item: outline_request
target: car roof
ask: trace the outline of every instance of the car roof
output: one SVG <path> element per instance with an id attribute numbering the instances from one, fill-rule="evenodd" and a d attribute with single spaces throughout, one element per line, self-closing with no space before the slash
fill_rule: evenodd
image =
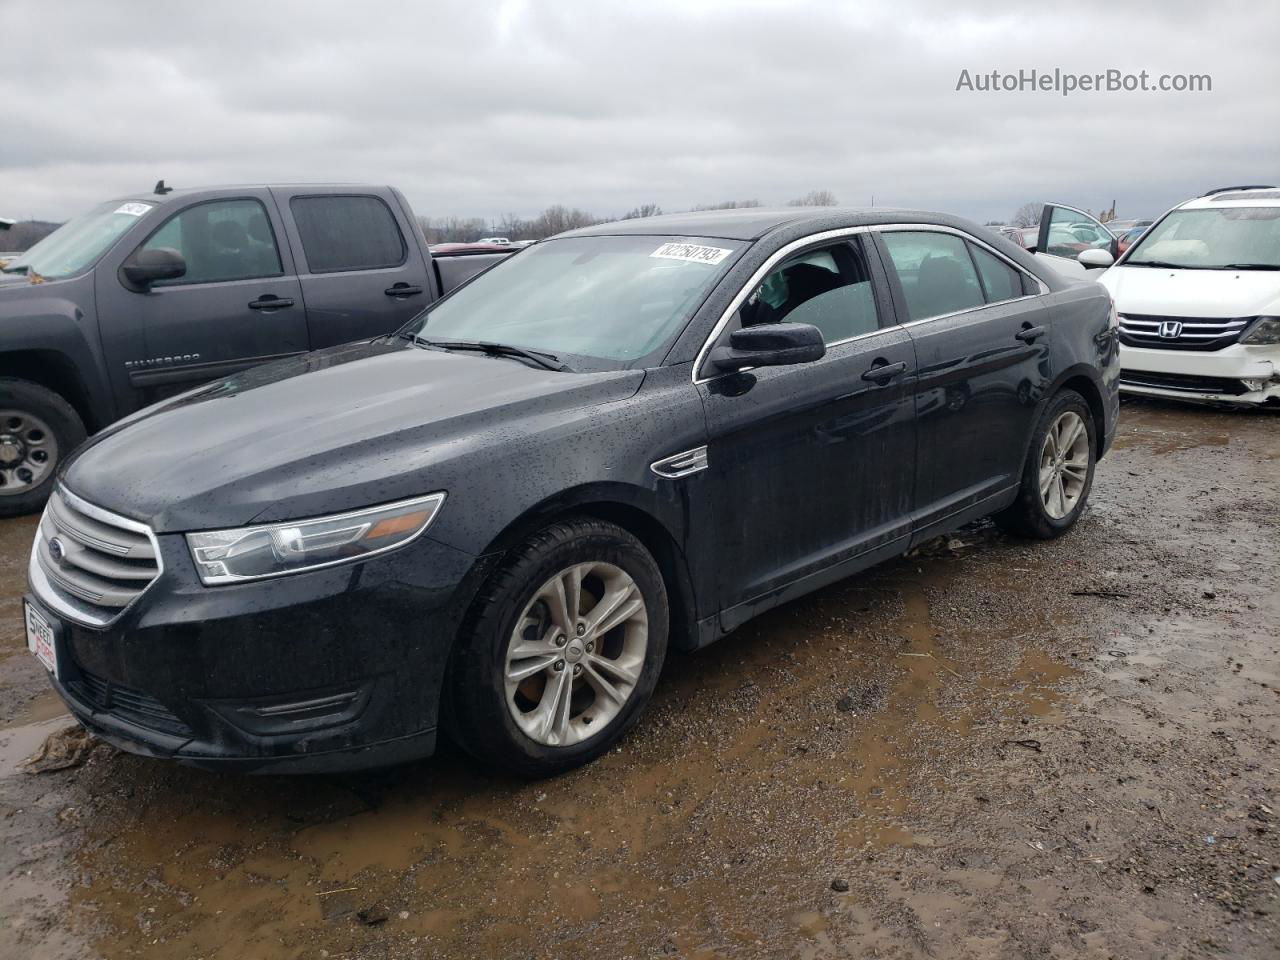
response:
<path id="1" fill-rule="evenodd" d="M 1231 188 L 1221 189 L 1185 202 L 1180 205 L 1179 209 L 1209 209 L 1227 206 L 1280 206 L 1280 190 L 1275 187 L 1249 187 L 1247 188 Z"/>
<path id="2" fill-rule="evenodd" d="M 936 224 L 973 230 L 977 225 L 944 214 L 885 207 L 866 208 L 844 207 L 788 207 L 776 209 L 753 207 L 672 214 L 608 222 L 563 233 L 560 237 L 639 235 L 704 237 L 737 240 L 755 240 L 783 227 L 811 223 L 824 229 L 903 222 Z"/>

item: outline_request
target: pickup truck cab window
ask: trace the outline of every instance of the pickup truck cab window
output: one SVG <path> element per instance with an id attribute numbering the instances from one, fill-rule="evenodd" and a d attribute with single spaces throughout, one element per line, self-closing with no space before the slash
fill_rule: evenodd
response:
<path id="1" fill-rule="evenodd" d="M 740 241 L 700 238 L 633 235 L 566 238 L 546 241 L 525 249 L 473 280 L 427 311 L 405 331 L 431 341 L 462 340 L 504 343 L 561 355 L 575 368 L 634 366 L 655 355 L 672 341 L 745 244 Z"/>
<path id="2" fill-rule="evenodd" d="M 255 198 L 212 201 L 193 205 L 172 216 L 140 246 L 139 251 L 166 249 L 176 250 L 186 262 L 186 273 L 178 279 L 155 281 L 154 286 L 170 286 L 276 277 L 283 274 L 280 256 L 275 237 L 263 205 Z"/>
<path id="3" fill-rule="evenodd" d="M 772 322 L 806 323 L 815 326 L 822 332 L 825 344 L 830 345 L 877 330 L 879 323 L 870 277 L 860 253 L 850 243 L 843 242 L 794 255 L 770 272 L 741 308 L 740 314 L 743 327 Z"/>
<path id="4" fill-rule="evenodd" d="M 405 259 L 407 247 L 394 217 L 383 200 L 371 196 L 296 196 L 289 201 L 302 243 L 308 268 L 313 273 L 382 269 L 401 265 Z"/>
<path id="5" fill-rule="evenodd" d="M 967 251 L 965 241 L 955 234 L 923 231 L 892 231 L 883 233 L 882 238 L 900 282 L 911 322 L 979 307 L 986 302 L 976 269 Z"/>

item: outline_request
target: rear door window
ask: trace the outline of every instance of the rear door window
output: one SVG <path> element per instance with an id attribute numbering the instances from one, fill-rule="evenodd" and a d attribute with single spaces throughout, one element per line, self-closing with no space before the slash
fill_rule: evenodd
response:
<path id="1" fill-rule="evenodd" d="M 1022 274 L 994 255 L 973 243 L 969 246 L 979 273 L 987 303 L 998 303 L 1024 296 L 1024 291 Z"/>
<path id="2" fill-rule="evenodd" d="M 172 216 L 141 246 L 141 250 L 174 249 L 185 259 L 187 270 L 182 278 L 158 282 L 154 286 L 177 285 L 275 277 L 283 274 L 278 247 L 265 208 L 257 199 L 246 198 L 199 203 Z"/>
<path id="3" fill-rule="evenodd" d="M 984 305 L 986 301 L 976 270 L 962 238 L 951 234 L 928 231 L 885 231 L 881 236 L 901 285 L 911 322 L 957 312 Z"/>
<path id="4" fill-rule="evenodd" d="M 396 267 L 404 263 L 407 249 L 403 236 L 393 214 L 384 201 L 373 196 L 295 196 L 289 203 L 302 244 L 308 268 L 311 273 L 367 270 Z"/>

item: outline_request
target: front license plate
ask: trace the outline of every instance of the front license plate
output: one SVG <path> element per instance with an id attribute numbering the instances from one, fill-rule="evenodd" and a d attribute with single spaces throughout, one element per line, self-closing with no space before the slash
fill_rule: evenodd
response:
<path id="1" fill-rule="evenodd" d="M 28 648 L 54 676 L 58 678 L 58 665 L 53 626 L 31 604 L 25 603 L 25 617 Z"/>

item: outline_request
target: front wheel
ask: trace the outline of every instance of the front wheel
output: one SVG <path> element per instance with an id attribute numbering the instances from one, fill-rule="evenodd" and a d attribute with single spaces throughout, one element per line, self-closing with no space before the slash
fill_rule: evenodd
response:
<path id="1" fill-rule="evenodd" d="M 20 379 L 0 378 L 0 516 L 13 516 L 35 512 L 43 506 L 54 486 L 57 466 L 86 436 L 84 425 L 73 407 L 57 394 L 40 385 Z"/>
<path id="2" fill-rule="evenodd" d="M 449 728 L 457 742 L 481 761 L 501 771 L 527 776 L 548 776 L 576 767 L 604 753 L 633 725 L 652 692 L 665 655 L 668 630 L 668 601 L 661 573 L 645 546 L 619 526 L 583 517 L 550 525 L 511 553 L 478 596 L 451 664 Z"/>
<path id="3" fill-rule="evenodd" d="M 1063 534 L 1073 526 L 1083 511 L 1092 485 L 1095 467 L 1097 442 L 1092 414 L 1085 400 L 1073 390 L 1063 390 L 1053 397 L 1041 416 L 1027 457 L 1017 498 L 1013 504 L 995 517 L 997 524 L 1010 532 L 1037 539 L 1051 539 Z"/>

